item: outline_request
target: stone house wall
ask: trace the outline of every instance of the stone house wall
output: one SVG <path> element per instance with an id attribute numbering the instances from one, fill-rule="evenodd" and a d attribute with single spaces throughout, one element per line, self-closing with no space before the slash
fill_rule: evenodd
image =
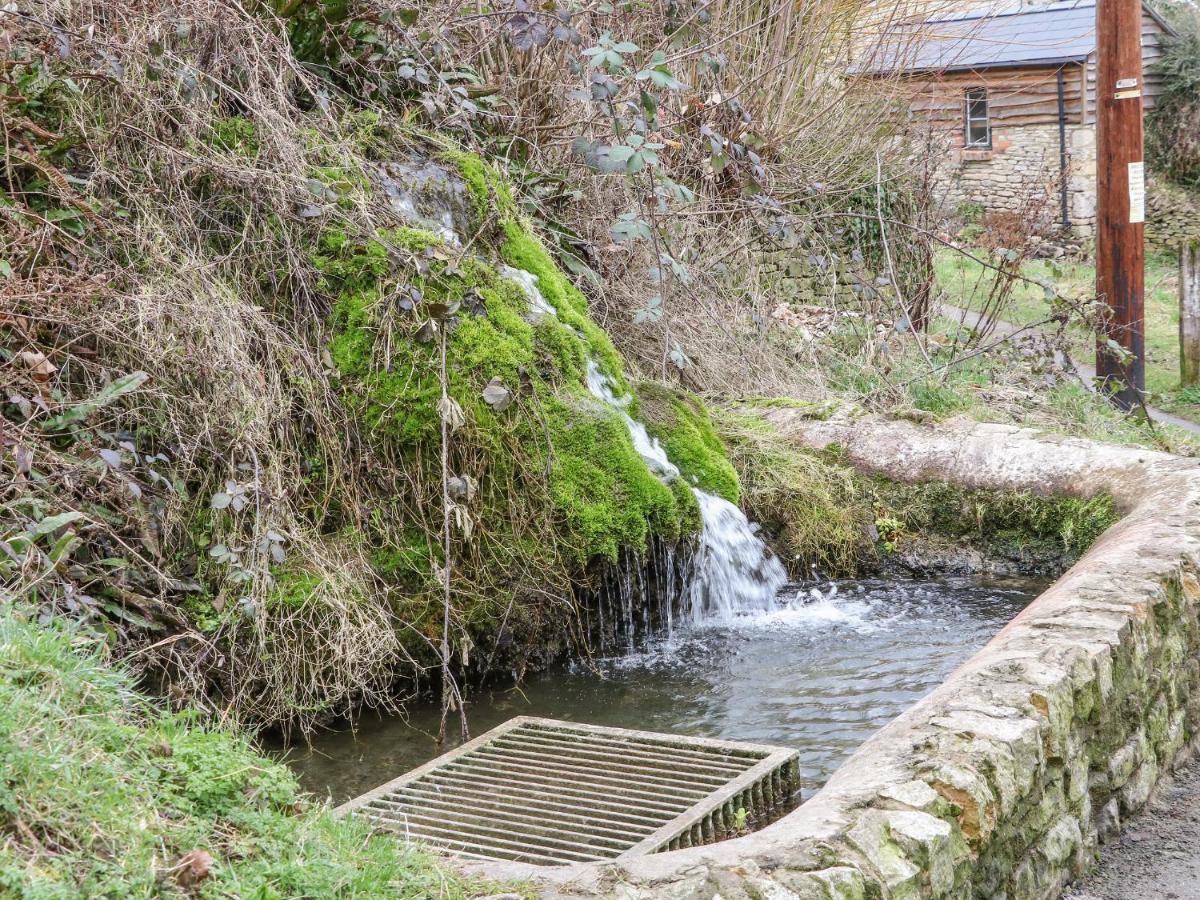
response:
<path id="1" fill-rule="evenodd" d="M 993 128 L 993 147 L 987 150 L 964 149 L 960 130 L 951 139 L 947 164 L 941 171 L 941 190 L 946 211 L 956 212 L 966 205 L 975 205 L 987 212 L 1008 212 L 1025 216 L 1036 215 L 1038 230 L 1056 231 L 1061 220 L 1060 179 L 1060 135 L 1057 123 Z M 1093 235 L 1096 209 L 1096 149 L 1094 124 L 1067 126 L 1068 174 L 1068 208 L 1073 235 L 1085 239 Z"/>

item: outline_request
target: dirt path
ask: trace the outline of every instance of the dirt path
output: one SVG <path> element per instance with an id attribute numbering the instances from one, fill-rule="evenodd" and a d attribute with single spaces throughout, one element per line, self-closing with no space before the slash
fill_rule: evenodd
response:
<path id="1" fill-rule="evenodd" d="M 1170 784 L 1164 784 L 1150 804 L 1139 816 L 1125 823 L 1119 839 L 1101 848 L 1100 866 L 1092 875 L 1075 886 L 1067 895 L 1068 900 L 1200 900 L 1200 759 L 1194 758 L 1187 766 L 1176 772 Z"/>

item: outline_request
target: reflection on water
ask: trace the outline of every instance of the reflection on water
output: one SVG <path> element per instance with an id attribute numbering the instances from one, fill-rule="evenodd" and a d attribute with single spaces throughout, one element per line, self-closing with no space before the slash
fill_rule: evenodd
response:
<path id="1" fill-rule="evenodd" d="M 868 580 L 841 583 L 822 592 L 790 586 L 779 592 L 777 610 L 716 625 L 692 627 L 635 654 L 534 676 L 520 687 L 481 689 L 468 698 L 468 721 L 475 736 L 516 715 L 535 715 L 596 724 L 798 747 L 807 794 L 824 780 L 863 740 L 941 682 L 1045 587 L 1045 582 L 1025 579 L 944 578 L 924 581 Z M 309 789 L 340 802 L 376 786 L 438 755 L 436 704 L 411 707 L 407 719 L 366 717 L 353 732 L 318 735 L 312 748 L 293 748 L 287 758 Z"/>

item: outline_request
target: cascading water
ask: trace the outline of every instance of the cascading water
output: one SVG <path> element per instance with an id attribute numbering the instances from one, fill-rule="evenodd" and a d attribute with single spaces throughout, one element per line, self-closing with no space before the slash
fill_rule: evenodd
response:
<path id="1" fill-rule="evenodd" d="M 686 598 L 688 613 L 693 622 L 731 619 L 735 616 L 770 611 L 777 593 L 787 580 L 783 564 L 770 551 L 738 507 L 726 500 L 691 486 L 698 503 L 702 519 L 702 530 Z M 588 358 L 586 384 L 591 394 L 619 413 L 629 432 L 635 448 L 653 473 L 665 482 L 683 477 L 658 441 L 650 436 L 644 424 L 631 417 L 627 410 L 632 398 L 617 395 L 610 380 L 600 369 L 595 360 Z M 522 287 L 530 302 L 532 315 L 557 314 L 538 289 L 536 275 L 506 266 L 502 273 Z M 625 585 L 621 585 L 622 606 L 628 607 L 631 596 Z M 627 619 L 632 618 L 632 609 L 622 609 Z M 667 603 L 668 627 L 671 614 Z"/>

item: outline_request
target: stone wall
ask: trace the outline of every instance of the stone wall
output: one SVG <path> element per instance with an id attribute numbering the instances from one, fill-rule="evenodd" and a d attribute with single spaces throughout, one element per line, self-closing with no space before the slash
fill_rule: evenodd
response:
<path id="1" fill-rule="evenodd" d="M 1162 249 L 1177 249 L 1186 241 L 1200 241 L 1200 191 L 1190 191 L 1168 183 L 1161 178 L 1150 176 L 1147 186 L 1147 214 L 1146 237 L 1149 244 Z"/>
<path id="2" fill-rule="evenodd" d="M 756 253 L 765 288 L 772 298 L 787 302 L 832 306 L 840 304 L 855 306 L 859 300 L 873 296 L 887 289 L 887 282 L 870 271 L 860 255 L 827 248 L 807 249 L 783 243 L 764 235 L 759 241 Z"/>
<path id="3" fill-rule="evenodd" d="M 1158 779 L 1186 752 L 1200 727 L 1200 462 L 1149 451 L 1047 437 L 1013 427 L 971 423 L 935 428 L 866 419 L 807 420 L 798 410 L 778 409 L 767 415 L 782 432 L 808 448 L 835 446 L 861 470 L 916 481 L 946 481 L 977 489 L 1017 490 L 1082 497 L 1110 494 L 1124 515 L 1076 565 L 937 689 L 867 741 L 814 796 L 788 816 L 760 832 L 720 844 L 609 863 L 545 869 L 504 863 L 486 867 L 491 876 L 529 879 L 543 895 L 626 897 L 821 898 L 998 897 L 1026 900 L 1054 897 L 1085 868 L 1101 843 L 1145 803 Z"/>
<path id="4" fill-rule="evenodd" d="M 1060 175 L 1060 136 L 1057 124 L 994 128 L 992 150 L 974 150 L 963 148 L 961 132 L 953 138 L 946 165 L 943 169 L 941 186 L 947 211 L 954 212 L 967 204 L 980 206 L 985 211 L 1036 215 L 1039 230 L 1056 231 L 1061 220 Z M 1095 129 L 1090 125 L 1070 125 L 1067 129 L 1068 165 L 1068 206 L 1073 233 L 1081 239 L 1091 236 L 1095 223 L 1096 175 Z"/>

